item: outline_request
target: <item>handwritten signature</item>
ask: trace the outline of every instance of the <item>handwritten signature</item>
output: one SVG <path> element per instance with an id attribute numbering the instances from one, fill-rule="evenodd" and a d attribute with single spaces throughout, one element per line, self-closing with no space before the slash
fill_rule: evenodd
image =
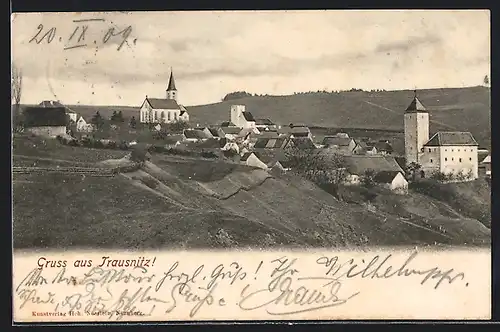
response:
<path id="1" fill-rule="evenodd" d="M 358 277 L 362 278 L 381 279 L 386 279 L 394 277 L 409 277 L 415 275 L 424 276 L 419 284 L 423 285 L 430 280 L 437 280 L 434 285 L 435 290 L 446 280 L 450 285 L 457 280 L 464 280 L 465 276 L 464 272 L 458 272 L 452 268 L 444 271 L 438 267 L 434 267 L 420 270 L 408 267 L 413 260 L 417 257 L 418 252 L 414 251 L 398 268 L 388 263 L 392 257 L 392 253 L 383 257 L 376 255 L 367 263 L 363 260 L 357 262 L 352 258 L 340 264 L 338 256 L 330 257 L 323 256 L 317 259 L 316 263 L 324 266 L 328 269 L 325 274 L 330 277 L 345 278 L 349 279 Z M 465 283 L 466 288 L 469 283 Z"/>
<path id="2" fill-rule="evenodd" d="M 127 43 L 133 29 L 130 25 L 122 29 L 115 27 L 108 27 L 105 29 L 105 33 L 98 38 L 92 39 L 87 38 L 89 35 L 91 30 L 89 28 L 99 22 L 106 22 L 105 19 L 96 18 L 92 19 L 87 19 L 73 20 L 73 23 L 77 24 L 71 33 L 67 33 L 59 34 L 57 27 L 44 28 L 44 24 L 39 24 L 37 28 L 37 32 L 29 39 L 28 43 L 40 44 L 45 41 L 47 44 L 51 44 L 54 40 L 65 44 L 64 50 L 67 50 L 86 47 L 92 44 L 98 45 L 98 42 L 103 45 L 111 41 L 118 44 L 117 51 L 121 50 L 123 46 Z M 136 43 L 137 39 L 133 39 L 133 43 Z"/>

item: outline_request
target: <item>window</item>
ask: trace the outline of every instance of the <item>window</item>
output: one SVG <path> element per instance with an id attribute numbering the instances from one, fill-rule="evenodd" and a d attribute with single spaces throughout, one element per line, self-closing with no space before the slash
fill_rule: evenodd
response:
<path id="1" fill-rule="evenodd" d="M 163 110 L 161 113 L 161 116 L 162 122 L 165 118 L 165 113 Z"/>
<path id="2" fill-rule="evenodd" d="M 172 113 L 168 112 L 168 121 L 171 121 L 171 114 Z"/>
<path id="3" fill-rule="evenodd" d="M 431 152 L 431 149 L 429 147 L 428 152 Z"/>
<path id="4" fill-rule="evenodd" d="M 446 162 L 447 160 L 446 156 L 445 158 L 444 158 Z"/>
<path id="5" fill-rule="evenodd" d="M 451 152 L 454 152 L 454 149 L 451 149 Z"/>
<path id="6" fill-rule="evenodd" d="M 452 161 L 454 161 L 454 158 L 452 156 Z"/>
<path id="7" fill-rule="evenodd" d="M 472 161 L 472 158 L 469 158 L 469 161 Z"/>
<path id="8" fill-rule="evenodd" d="M 459 158 L 459 162 L 462 162 L 462 158 Z"/>
<path id="9" fill-rule="evenodd" d="M 430 163 L 433 163 L 433 159 L 430 159 Z"/>
<path id="10" fill-rule="evenodd" d="M 443 150 L 446 152 L 447 152 L 447 149 Z"/>

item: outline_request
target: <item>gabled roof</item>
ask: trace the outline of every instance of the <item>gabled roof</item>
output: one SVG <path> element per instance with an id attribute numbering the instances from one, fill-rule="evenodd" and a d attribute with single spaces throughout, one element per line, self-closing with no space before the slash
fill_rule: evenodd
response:
<path id="1" fill-rule="evenodd" d="M 146 99 L 153 109 L 169 109 L 174 110 L 180 109 L 179 105 L 178 104 L 175 100 L 171 99 L 167 99 L 151 98 L 147 97 Z"/>
<path id="2" fill-rule="evenodd" d="M 46 101 L 42 101 L 38 106 L 49 108 L 58 107 L 64 107 L 64 105 L 63 105 L 58 101 L 48 100 L 44 100 Z"/>
<path id="3" fill-rule="evenodd" d="M 394 152 L 393 151 L 393 149 L 390 143 L 386 142 L 380 142 L 380 141 L 375 144 L 375 148 L 380 152 L 382 151 L 390 153 Z"/>
<path id="4" fill-rule="evenodd" d="M 416 91 L 415 94 L 415 95 L 412 101 L 405 111 L 405 113 L 412 113 L 421 112 L 426 113 L 428 112 L 416 95 Z"/>
<path id="5" fill-rule="evenodd" d="M 274 125 L 274 124 L 271 120 L 266 118 L 267 119 L 256 119 L 255 121 L 256 125 Z"/>
<path id="6" fill-rule="evenodd" d="M 241 113 L 243 114 L 243 115 L 246 121 L 255 121 L 254 117 L 253 116 L 250 112 L 246 111 Z"/>
<path id="7" fill-rule="evenodd" d="M 230 121 L 223 121 L 220 126 L 223 127 L 236 127 L 236 125 Z"/>
<path id="8" fill-rule="evenodd" d="M 66 109 L 63 107 L 43 107 L 38 106 L 34 107 L 28 107 L 24 109 L 25 127 L 31 127 L 54 126 L 66 126 L 67 119 L 66 116 Z"/>
<path id="9" fill-rule="evenodd" d="M 327 136 L 323 138 L 322 145 L 329 146 L 348 146 L 353 140 L 352 138 L 348 138 L 335 136 Z"/>
<path id="10" fill-rule="evenodd" d="M 241 128 L 237 127 L 221 127 L 221 129 L 224 133 L 225 134 L 238 135 L 242 130 Z"/>
<path id="11" fill-rule="evenodd" d="M 374 181 L 378 183 L 391 183 L 398 174 L 402 172 L 398 171 L 379 171 L 381 172 L 377 172 L 374 177 Z"/>
<path id="12" fill-rule="evenodd" d="M 216 128 L 212 128 L 208 127 L 207 129 L 209 130 L 212 135 L 212 136 L 216 137 L 220 137 L 220 133 L 219 132 Z"/>
<path id="13" fill-rule="evenodd" d="M 180 115 L 181 116 L 182 116 L 186 113 L 188 112 L 185 110 L 181 110 Z"/>
<path id="14" fill-rule="evenodd" d="M 369 151 L 374 149 L 374 148 L 376 149 L 375 145 L 376 143 L 364 141 L 360 141 L 356 143 L 365 150 Z"/>
<path id="15" fill-rule="evenodd" d="M 185 129 L 183 132 L 184 136 L 189 139 L 205 139 L 210 138 L 203 130 L 195 129 Z"/>
<path id="16" fill-rule="evenodd" d="M 253 154 L 254 155 L 258 158 L 258 156 L 253 152 L 247 152 L 243 154 L 240 159 L 242 161 L 247 161 L 249 157 Z"/>
<path id="17" fill-rule="evenodd" d="M 428 142 L 423 145 L 425 146 L 478 146 L 478 144 L 470 132 L 437 132 L 430 138 Z"/>
<path id="18" fill-rule="evenodd" d="M 491 163 L 491 155 L 489 155 L 487 156 L 483 159 L 481 163 L 485 164 L 487 163 Z"/>
<path id="19" fill-rule="evenodd" d="M 276 149 L 283 148 L 287 141 L 287 137 L 280 137 L 276 138 L 258 138 L 256 144 L 255 142 L 254 148 L 258 148 L 257 149 L 261 148 Z"/>
<path id="20" fill-rule="evenodd" d="M 368 169 L 372 170 L 376 172 L 387 171 L 396 171 L 403 172 L 403 170 L 396 161 L 394 157 L 370 155 L 354 155 L 350 156 L 344 156 L 345 160 L 349 173 L 357 175 L 363 175 Z"/>
<path id="21" fill-rule="evenodd" d="M 175 82 L 173 74 L 173 71 L 171 71 L 169 82 L 168 86 L 167 91 L 175 91 L 177 90 L 175 86 Z"/>

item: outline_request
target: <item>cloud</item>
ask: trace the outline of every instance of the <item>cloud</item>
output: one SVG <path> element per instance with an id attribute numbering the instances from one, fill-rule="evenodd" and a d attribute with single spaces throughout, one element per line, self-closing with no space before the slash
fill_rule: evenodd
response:
<path id="1" fill-rule="evenodd" d="M 396 52 L 400 51 L 407 52 L 413 49 L 426 45 L 437 44 L 442 41 L 441 36 L 428 34 L 424 36 L 412 36 L 405 40 L 388 42 L 384 42 L 380 43 L 376 46 L 375 51 L 385 53 Z"/>

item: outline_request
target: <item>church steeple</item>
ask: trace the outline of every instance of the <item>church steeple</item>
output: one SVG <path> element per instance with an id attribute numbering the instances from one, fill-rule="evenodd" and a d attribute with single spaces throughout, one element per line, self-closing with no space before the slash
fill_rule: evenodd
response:
<path id="1" fill-rule="evenodd" d="M 175 85 L 175 81 L 172 68 L 171 69 L 171 70 L 169 82 L 168 87 L 166 91 L 167 97 L 167 99 L 172 99 L 177 101 L 177 90 Z"/>

